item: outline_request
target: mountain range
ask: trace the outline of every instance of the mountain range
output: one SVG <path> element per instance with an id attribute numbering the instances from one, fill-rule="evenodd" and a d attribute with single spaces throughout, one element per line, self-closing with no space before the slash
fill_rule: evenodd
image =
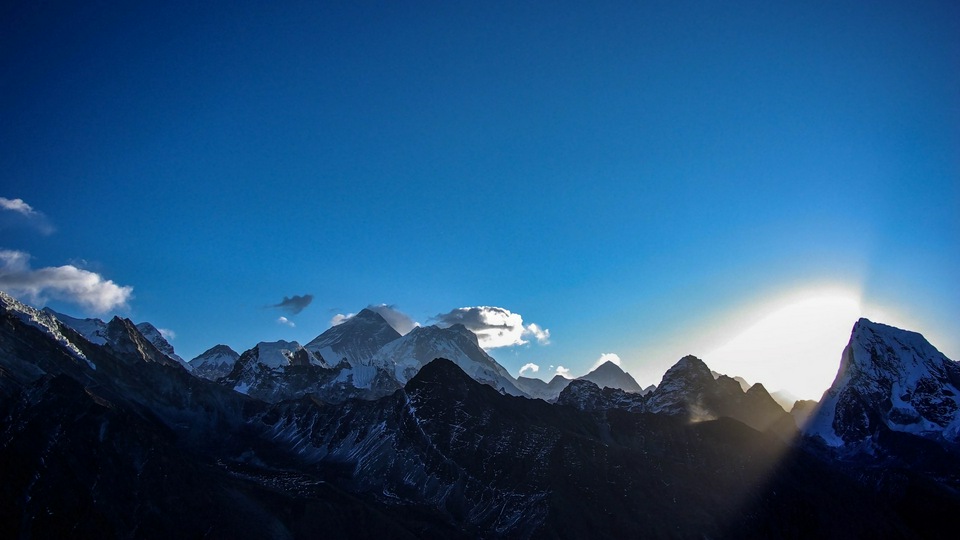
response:
<path id="1" fill-rule="evenodd" d="M 301 538 L 321 534 L 344 538 L 821 537 L 951 537 L 959 505 L 958 368 L 918 334 L 860 319 L 855 325 L 834 383 L 798 426 L 759 383 L 745 389 L 735 378 L 713 375 L 703 361 L 690 355 L 679 360 L 648 393 L 622 388 L 618 365 L 600 366 L 597 373 L 564 383 L 554 398 L 533 395 L 529 380 L 513 378 L 477 345 L 477 337 L 461 326 L 418 328 L 401 337 L 373 312 L 349 319 L 302 347 L 295 342 L 262 343 L 241 354 L 218 345 L 185 365 L 146 327 L 118 317 L 104 323 L 41 311 L 0 292 L 0 526 L 7 537 L 162 537 Z"/>

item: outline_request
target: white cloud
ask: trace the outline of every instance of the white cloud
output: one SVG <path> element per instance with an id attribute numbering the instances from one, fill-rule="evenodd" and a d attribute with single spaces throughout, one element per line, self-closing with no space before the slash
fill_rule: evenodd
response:
<path id="1" fill-rule="evenodd" d="M 157 328 L 162 337 L 168 341 L 176 340 L 176 332 L 172 330 L 163 328 Z"/>
<path id="2" fill-rule="evenodd" d="M 480 346 L 486 349 L 529 344 L 525 337 L 533 336 L 539 344 L 549 344 L 550 331 L 534 323 L 524 326 L 522 316 L 507 309 L 493 306 L 477 306 L 457 308 L 447 313 L 437 315 L 433 318 L 442 326 L 450 326 L 454 324 L 462 324 L 477 335 Z"/>
<path id="3" fill-rule="evenodd" d="M 38 213 L 27 203 L 21 199 L 18 198 L 14 199 L 8 199 L 4 197 L 0 197 L 0 208 L 22 214 L 26 216 L 35 215 Z"/>
<path id="4" fill-rule="evenodd" d="M 75 303 L 95 313 L 101 313 L 118 308 L 125 308 L 132 297 L 133 286 L 120 286 L 110 280 L 106 280 L 99 274 L 70 265 L 32 269 L 29 264 L 30 255 L 24 252 L 12 250 L 0 250 L 0 288 L 15 296 L 21 296 L 36 304 L 43 304 L 52 299 Z"/>
<path id="5" fill-rule="evenodd" d="M 283 316 L 281 316 L 275 321 L 279 324 L 282 324 L 291 327 L 295 327 L 295 323 L 287 318 Z"/>
<path id="6" fill-rule="evenodd" d="M 544 345 L 550 344 L 549 337 L 550 339 L 550 332 L 548 329 L 542 328 L 535 323 L 531 323 L 525 327 L 524 335 L 532 335 L 536 339 L 539 344 Z"/>
<path id="7" fill-rule="evenodd" d="M 0 197 L 0 228 L 7 225 L 16 225 L 25 224 L 34 227 L 43 234 L 50 234 L 54 232 L 54 228 L 47 217 L 43 213 L 36 210 L 30 205 L 21 199 L 17 198 L 13 199 L 8 199 L 4 197 Z"/>
<path id="8" fill-rule="evenodd" d="M 618 366 L 621 366 L 621 359 L 617 354 L 613 353 L 602 353 L 598 360 L 594 363 L 590 370 L 591 372 L 608 361 L 613 363 Z"/>
<path id="9" fill-rule="evenodd" d="M 571 378 L 570 374 L 570 370 L 561 365 L 556 367 L 556 374 L 561 376 L 565 378 Z"/>
<path id="10" fill-rule="evenodd" d="M 351 313 L 347 314 L 337 314 L 333 316 L 330 322 L 331 326 L 336 326 L 341 324 L 347 320 L 355 316 L 355 313 Z"/>
<path id="11" fill-rule="evenodd" d="M 539 371 L 539 365 L 532 363 L 528 363 L 520 368 L 519 373 L 520 376 L 524 376 L 526 372 L 535 373 Z"/>

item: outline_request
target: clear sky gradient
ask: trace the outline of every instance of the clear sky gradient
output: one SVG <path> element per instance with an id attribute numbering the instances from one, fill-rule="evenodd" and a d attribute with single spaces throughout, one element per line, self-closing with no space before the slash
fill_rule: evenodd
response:
<path id="1" fill-rule="evenodd" d="M 790 296 L 828 289 L 856 300 L 861 314 L 923 332 L 950 358 L 960 357 L 960 3 L 948 2 L 664 2 L 229 2 L 12 2 L 0 7 L 0 197 L 30 204 L 33 215 L 7 204 L 0 226 L 0 249 L 29 254 L 29 268 L 7 266 L 7 274 L 72 265 L 134 289 L 126 305 L 110 310 L 175 331 L 174 347 L 187 359 L 220 342 L 241 351 L 261 340 L 310 340 L 329 326 L 332 317 L 387 302 L 423 325 L 457 307 L 501 306 L 550 331 L 550 341 L 491 350 L 512 373 L 532 362 L 546 379 L 561 365 L 579 376 L 604 353 L 616 353 L 645 387 L 686 352 L 707 356 Z M 39 294 L 47 304 L 73 315 L 94 315 L 66 294 Z M 315 298 L 300 314 L 265 307 L 304 293 Z"/>

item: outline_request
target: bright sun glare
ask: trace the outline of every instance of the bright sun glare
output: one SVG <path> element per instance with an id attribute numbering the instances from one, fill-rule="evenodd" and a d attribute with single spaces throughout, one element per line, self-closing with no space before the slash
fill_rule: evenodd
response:
<path id="1" fill-rule="evenodd" d="M 749 383 L 762 382 L 769 392 L 785 391 L 797 398 L 818 400 L 832 382 L 837 372 L 842 351 L 849 339 L 852 327 L 861 314 L 860 302 L 856 295 L 842 292 L 805 294 L 800 298 L 796 297 L 765 312 L 756 323 L 704 358 L 707 364 L 715 371 L 733 376 L 743 376 Z"/>

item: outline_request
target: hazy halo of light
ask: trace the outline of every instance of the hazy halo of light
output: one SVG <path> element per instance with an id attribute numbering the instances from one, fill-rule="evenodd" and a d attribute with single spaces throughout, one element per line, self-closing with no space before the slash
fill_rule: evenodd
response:
<path id="1" fill-rule="evenodd" d="M 792 294 L 768 305 L 767 309 L 760 311 L 758 319 L 727 342 L 706 355 L 704 359 L 713 370 L 733 376 L 740 375 L 751 383 L 760 382 L 771 392 L 783 390 L 803 399 L 819 399 L 832 382 L 837 372 L 842 351 L 849 339 L 852 326 L 862 313 L 860 295 L 849 290 L 839 289 L 815 289 Z"/>

